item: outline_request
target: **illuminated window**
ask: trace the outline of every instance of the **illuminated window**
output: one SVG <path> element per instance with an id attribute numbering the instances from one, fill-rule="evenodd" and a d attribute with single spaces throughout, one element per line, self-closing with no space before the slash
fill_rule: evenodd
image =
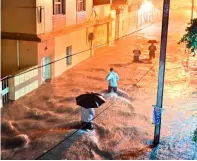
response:
<path id="1" fill-rule="evenodd" d="M 85 11 L 85 0 L 77 0 L 77 11 Z"/>
<path id="2" fill-rule="evenodd" d="M 59 14 L 65 14 L 65 0 L 53 0 L 53 13 L 54 15 Z"/>

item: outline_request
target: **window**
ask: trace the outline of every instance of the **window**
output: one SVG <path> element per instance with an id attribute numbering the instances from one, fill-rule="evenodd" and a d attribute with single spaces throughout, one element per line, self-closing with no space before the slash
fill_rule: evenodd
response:
<path id="1" fill-rule="evenodd" d="M 53 0 L 53 13 L 54 15 L 59 14 L 65 14 L 65 0 Z"/>
<path id="2" fill-rule="evenodd" d="M 51 63 L 50 65 L 51 61 L 51 56 L 47 56 L 43 58 L 42 59 L 42 66 L 43 64 L 42 71 L 42 77 L 44 81 L 50 79 L 51 79 Z"/>
<path id="3" fill-rule="evenodd" d="M 77 11 L 85 11 L 85 0 L 77 0 Z"/>
<path id="4" fill-rule="evenodd" d="M 72 55 L 71 57 L 72 53 L 72 46 L 70 46 L 66 48 L 66 54 L 67 58 L 66 59 L 66 63 L 67 65 L 71 65 L 72 63 Z"/>

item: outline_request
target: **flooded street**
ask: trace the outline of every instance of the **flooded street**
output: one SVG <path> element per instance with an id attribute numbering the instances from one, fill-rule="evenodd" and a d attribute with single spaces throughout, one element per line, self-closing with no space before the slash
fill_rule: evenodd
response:
<path id="1" fill-rule="evenodd" d="M 170 21 L 177 21 L 177 23 L 169 26 L 169 38 L 168 42 L 164 98 L 164 109 L 162 117 L 161 138 L 161 142 L 158 147 L 154 148 L 150 146 L 154 136 L 154 126 L 152 123 L 152 105 L 156 104 L 157 85 L 159 54 L 160 43 L 157 44 L 156 60 L 148 61 L 148 41 L 150 37 L 154 37 L 160 41 L 161 24 L 157 23 L 140 31 L 116 41 L 108 46 L 97 49 L 94 56 L 69 70 L 60 76 L 42 85 L 41 87 L 17 101 L 6 105 L 2 109 L 2 137 L 12 137 L 19 134 L 24 134 L 28 136 L 29 142 L 25 148 L 15 148 L 17 149 L 2 148 L 1 153 L 2 159 L 110 159 L 197 159 L 197 144 L 193 140 L 193 134 L 197 126 L 197 75 L 196 66 L 197 58 L 190 57 L 190 69 L 186 68 L 184 64 L 186 57 L 184 53 L 184 47 L 177 44 L 184 30 L 188 17 L 174 11 Z M 96 117 L 94 121 L 95 130 L 85 132 L 82 130 L 78 130 L 80 126 L 80 108 L 76 105 L 75 100 L 76 96 L 86 92 L 93 92 L 102 93 L 108 102 L 96 110 Z M 110 67 L 114 67 L 120 78 L 118 95 L 111 94 L 107 94 L 106 91 L 108 85 L 105 79 Z M 133 49 L 136 43 L 143 45 L 141 59 L 144 63 L 132 63 L 133 57 Z M 179 21 L 179 16 L 182 16 L 183 20 Z M 49 151 L 53 146 L 59 145 Z"/>
<path id="2" fill-rule="evenodd" d="M 150 152 L 145 154 L 138 159 L 151 159 L 156 160 L 154 159 L 161 160 L 173 159 L 177 160 L 179 159 L 190 160 L 196 160 L 197 158 L 197 143 L 194 142 L 193 139 L 194 132 L 196 128 L 197 122 L 196 112 L 197 108 L 197 95 L 192 95 L 192 97 L 186 100 L 182 100 L 175 104 L 171 107 L 166 106 L 163 113 L 162 128 L 161 132 L 162 134 L 161 143 L 155 148 Z"/>

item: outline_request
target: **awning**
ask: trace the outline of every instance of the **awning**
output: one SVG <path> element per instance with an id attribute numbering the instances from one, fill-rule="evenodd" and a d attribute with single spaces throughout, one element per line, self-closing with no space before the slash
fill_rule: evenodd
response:
<path id="1" fill-rule="evenodd" d="M 37 36 L 39 35 L 33 34 L 20 33 L 6 32 L 1 32 L 1 39 L 7 39 L 14 40 L 18 40 L 33 41 L 40 41 L 39 37 Z"/>

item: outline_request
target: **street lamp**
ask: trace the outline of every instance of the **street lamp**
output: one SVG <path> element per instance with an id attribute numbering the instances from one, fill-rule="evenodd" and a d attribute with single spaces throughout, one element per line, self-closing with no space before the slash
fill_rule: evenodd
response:
<path id="1" fill-rule="evenodd" d="M 148 1 L 145 1 L 142 5 L 141 7 L 142 11 L 147 12 L 148 12 L 152 11 L 153 7 L 153 6 L 152 2 Z"/>
<path id="2" fill-rule="evenodd" d="M 151 1 L 147 1 L 147 0 L 141 5 L 140 10 L 144 18 L 145 22 L 149 21 L 150 19 L 150 15 L 152 14 L 153 10 L 153 5 Z"/>

